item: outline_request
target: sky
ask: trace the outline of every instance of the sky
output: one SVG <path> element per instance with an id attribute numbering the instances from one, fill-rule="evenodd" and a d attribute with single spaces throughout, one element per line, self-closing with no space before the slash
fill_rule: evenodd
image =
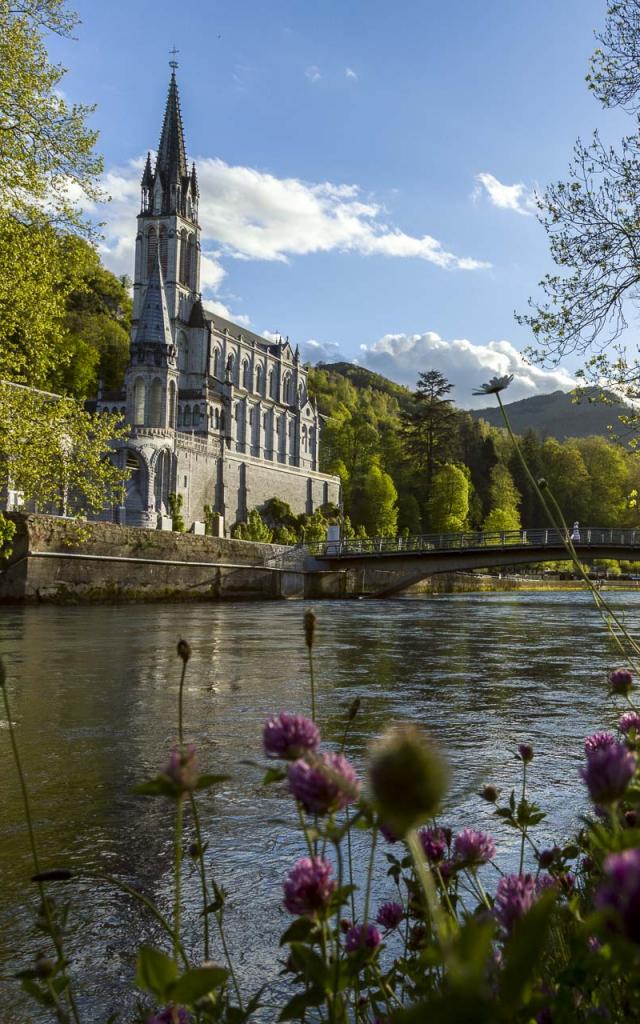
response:
<path id="1" fill-rule="evenodd" d="M 565 178 L 575 138 L 587 139 L 596 127 L 612 142 L 629 130 L 628 117 L 619 111 L 603 111 L 584 84 L 596 28 L 603 26 L 606 0 L 450 0 L 445 4 L 431 0 L 194 0 L 182 5 L 172 0 L 74 0 L 81 20 L 73 40 L 50 39 L 50 53 L 69 70 L 61 85 L 70 101 L 97 104 L 90 124 L 99 130 L 110 204 L 93 213 L 104 222 L 103 259 L 114 272 L 132 274 L 140 176 L 147 151 L 158 146 L 169 78 L 170 49 L 177 47 L 177 73 L 188 157 L 195 160 L 199 174 L 203 261 L 202 290 L 207 306 L 261 334 L 289 336 L 311 362 L 346 359 L 413 387 L 420 371 L 437 368 L 455 384 L 454 397 L 460 406 L 485 405 L 470 392 L 494 374 L 515 373 L 509 400 L 571 387 L 576 364 L 550 370 L 528 365 L 521 354 L 532 338 L 514 319 L 514 311 L 523 311 L 550 263 L 545 233 L 535 216 L 533 193 L 549 182 Z"/>

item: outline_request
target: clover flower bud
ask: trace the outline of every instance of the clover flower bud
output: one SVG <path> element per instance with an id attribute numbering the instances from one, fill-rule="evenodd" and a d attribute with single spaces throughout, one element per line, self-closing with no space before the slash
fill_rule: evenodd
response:
<path id="1" fill-rule="evenodd" d="M 534 752 L 533 748 L 530 744 L 526 743 L 522 743 L 518 745 L 518 753 L 520 758 L 523 762 L 525 764 L 529 763 L 534 758 Z"/>
<path id="2" fill-rule="evenodd" d="M 310 760 L 298 759 L 289 765 L 288 774 L 289 789 L 294 798 L 300 802 L 308 814 L 325 815 L 342 809 L 357 799 L 360 791 L 360 783 L 353 767 L 343 755 L 335 753 L 328 753 Z"/>
<path id="3" fill-rule="evenodd" d="M 191 648 L 188 642 L 182 639 L 177 643 L 177 651 L 178 655 L 185 664 L 190 660 L 191 654 Z"/>
<path id="4" fill-rule="evenodd" d="M 356 925 L 352 926 L 346 936 L 345 945 L 347 952 L 353 953 L 363 950 L 373 951 L 381 944 L 381 937 L 377 928 L 372 924 L 365 925 Z"/>
<path id="5" fill-rule="evenodd" d="M 190 1024 L 192 1018 L 185 1009 L 171 1004 L 155 1015 L 146 1018 L 145 1024 Z"/>
<path id="6" fill-rule="evenodd" d="M 454 851 L 456 859 L 469 867 L 473 867 L 488 863 L 495 857 L 496 849 L 494 841 L 488 834 L 466 828 L 456 836 L 454 843 Z"/>
<path id="7" fill-rule="evenodd" d="M 633 677 L 630 671 L 623 669 L 618 669 L 610 673 L 608 680 L 611 693 L 619 695 L 627 695 L 632 688 L 633 682 Z"/>
<path id="8" fill-rule="evenodd" d="M 602 731 L 593 734 L 585 739 L 584 746 L 585 753 L 588 757 L 596 751 L 612 746 L 616 743 L 615 737 L 609 733 Z"/>
<path id="9" fill-rule="evenodd" d="M 640 943 L 640 848 L 626 850 L 620 853 L 611 854 L 605 859 L 603 867 L 604 880 L 596 896 L 596 906 L 600 909 L 609 909 L 615 912 L 617 919 L 617 928 L 631 941 Z"/>
<path id="10" fill-rule="evenodd" d="M 545 869 L 551 866 L 556 859 L 557 849 L 553 848 L 554 849 L 545 849 L 539 852 L 537 859 L 541 868 Z"/>
<path id="11" fill-rule="evenodd" d="M 426 858 L 431 863 L 439 863 L 444 857 L 447 847 L 447 842 L 444 830 L 439 827 L 430 827 L 421 829 L 418 834 L 419 839 Z"/>
<path id="12" fill-rule="evenodd" d="M 361 699 L 358 695 L 352 702 L 349 709 L 348 714 L 348 721 L 350 722 L 354 720 L 360 708 L 361 704 Z"/>
<path id="13" fill-rule="evenodd" d="M 637 811 L 633 809 L 625 811 L 624 817 L 626 825 L 632 828 L 636 826 L 638 818 Z"/>
<path id="14" fill-rule="evenodd" d="M 340 929 L 344 935 L 349 931 L 352 926 L 352 921 L 343 917 L 340 921 Z"/>
<path id="15" fill-rule="evenodd" d="M 54 973 L 56 966 L 55 960 L 42 955 L 35 960 L 34 968 L 36 975 L 40 978 L 45 979 L 50 977 Z"/>
<path id="16" fill-rule="evenodd" d="M 326 907 L 336 887 L 336 883 L 332 876 L 333 871 L 331 865 L 323 858 L 319 856 L 311 858 L 305 857 L 300 859 L 291 870 L 284 883 L 284 905 L 291 914 L 312 916 Z"/>
<path id="17" fill-rule="evenodd" d="M 288 760 L 296 760 L 311 752 L 315 751 L 320 742 L 320 731 L 313 721 L 301 715 L 291 715 L 284 711 L 266 721 L 263 730 L 263 744 L 266 755 L 272 758 L 280 758 Z"/>
<path id="18" fill-rule="evenodd" d="M 480 797 L 490 803 L 495 803 L 499 797 L 500 791 L 494 784 L 486 784 L 480 792 Z"/>
<path id="19" fill-rule="evenodd" d="M 545 490 L 549 487 L 548 482 L 545 477 L 541 477 L 537 479 L 537 484 L 540 489 L 541 490 Z"/>
<path id="20" fill-rule="evenodd" d="M 398 927 L 404 916 L 404 910 L 401 904 L 394 901 L 383 903 L 379 908 L 375 922 L 386 930 L 393 930 Z"/>
<path id="21" fill-rule="evenodd" d="M 620 719 L 618 725 L 618 730 L 626 736 L 632 733 L 634 738 L 640 735 L 640 714 L 635 711 L 630 711 L 623 714 Z"/>
<path id="22" fill-rule="evenodd" d="M 539 889 L 532 874 L 504 876 L 499 880 L 494 901 L 494 913 L 498 921 L 506 931 L 510 932 L 517 921 L 531 908 L 538 896 Z"/>
<path id="23" fill-rule="evenodd" d="M 594 751 L 587 759 L 586 767 L 582 769 L 580 773 L 587 786 L 591 798 L 596 804 L 606 805 L 616 801 L 623 796 L 636 770 L 636 757 L 628 751 L 624 745 L 616 742 L 612 745 Z"/>
<path id="24" fill-rule="evenodd" d="M 180 795 L 195 790 L 199 777 L 197 758 L 195 747 L 191 745 L 183 749 L 173 749 L 170 753 L 168 763 L 164 770 L 164 774 L 170 781 Z"/>
<path id="25" fill-rule="evenodd" d="M 374 801 L 381 816 L 387 825 L 401 838 L 412 828 L 434 816 L 446 789 L 446 768 L 440 757 L 420 730 L 412 725 L 389 730 L 374 748 L 370 766 L 370 781 Z"/>
<path id="26" fill-rule="evenodd" d="M 317 620 L 317 617 L 313 610 L 309 610 L 305 612 L 303 619 L 305 639 L 306 646 L 310 649 L 313 647 Z"/>

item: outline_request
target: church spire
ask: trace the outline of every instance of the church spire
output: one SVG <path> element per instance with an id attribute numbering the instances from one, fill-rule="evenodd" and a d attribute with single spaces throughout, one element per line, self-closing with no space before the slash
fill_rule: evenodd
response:
<path id="1" fill-rule="evenodd" d="M 161 345 L 170 348 L 172 344 L 172 337 L 168 310 L 160 261 L 160 255 L 158 251 L 146 288 L 143 301 L 141 314 L 138 322 L 135 340 L 136 345 Z"/>
<path id="2" fill-rule="evenodd" d="M 173 67 L 171 77 L 156 163 L 156 174 L 160 173 L 160 178 L 164 188 L 174 185 L 182 185 L 183 179 L 189 176 L 187 165 L 183 129 L 175 71 Z"/>

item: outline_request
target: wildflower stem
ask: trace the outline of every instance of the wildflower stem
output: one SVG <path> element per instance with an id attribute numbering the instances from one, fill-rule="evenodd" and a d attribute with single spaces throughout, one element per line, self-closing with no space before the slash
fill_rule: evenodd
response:
<path id="1" fill-rule="evenodd" d="M 378 832 L 377 824 L 373 826 L 371 848 L 368 867 L 364 909 L 363 918 L 363 928 L 365 928 L 368 922 L 371 891 L 372 884 L 375 854 Z"/>
<path id="2" fill-rule="evenodd" d="M 111 875 L 100 872 L 84 872 L 77 877 L 82 877 L 107 884 L 121 891 L 141 903 L 152 915 L 158 922 L 166 933 L 173 939 L 175 935 L 174 929 L 171 924 L 148 897 Z M 188 958 L 181 942 L 178 951 L 185 967 L 189 966 Z"/>
<path id="3" fill-rule="evenodd" d="M 243 1003 L 241 993 L 233 966 L 232 960 L 227 943 L 224 929 L 223 910 L 221 909 L 215 915 L 222 947 L 227 965 L 229 969 L 230 975 L 240 1010 L 243 1011 Z"/>
<path id="4" fill-rule="evenodd" d="M 526 824 L 522 826 L 522 828 L 519 874 L 522 874 L 524 862 L 524 853 L 527 830 Z M 523 761 L 523 781 L 522 788 L 521 803 L 524 802 L 526 794 L 526 787 L 527 765 L 526 761 Z"/>
<path id="5" fill-rule="evenodd" d="M 174 934 L 174 958 L 177 958 L 180 948 L 181 889 L 182 853 L 183 809 L 183 799 L 181 795 L 177 801 L 174 845 L 175 865 L 175 885 L 174 908 L 174 920 L 173 924 Z"/>
<path id="6" fill-rule="evenodd" d="M 190 792 L 189 796 L 196 837 L 196 841 L 198 848 L 198 867 L 200 878 L 203 906 L 203 930 L 204 952 L 204 959 L 209 961 L 210 955 L 210 940 L 208 915 L 206 911 L 208 903 L 208 893 L 205 870 L 203 842 L 198 809 L 194 794 Z"/>
<path id="7" fill-rule="evenodd" d="M 22 765 L 12 720 L 10 703 L 4 676 L 4 666 L 0 664 L 0 687 L 3 697 L 3 701 L 14 762 L 18 776 L 32 859 L 36 875 L 40 873 L 40 863 L 28 791 Z M 61 975 L 65 982 L 64 987 L 74 1021 L 79 1024 L 79 1015 L 71 985 L 71 980 L 66 970 L 64 952 L 62 940 L 51 912 L 51 907 L 42 882 L 37 882 L 42 906 L 47 922 L 47 929 L 54 946 L 61 969 Z"/>
<path id="8" fill-rule="evenodd" d="M 179 743 L 181 750 L 184 746 L 183 713 L 183 699 L 184 685 L 186 673 L 187 661 L 183 660 L 179 687 L 178 710 L 178 733 Z"/>
<path id="9" fill-rule="evenodd" d="M 352 851 L 351 828 L 350 814 L 348 804 L 345 809 L 347 828 L 347 851 L 349 880 L 349 884 L 352 888 L 350 896 L 352 919 L 355 920 L 355 895 L 353 889 L 353 868 Z"/>
<path id="10" fill-rule="evenodd" d="M 309 672 L 310 678 L 311 700 L 311 716 L 314 723 L 316 720 L 316 710 L 315 687 L 314 665 L 313 656 L 313 651 L 311 645 L 308 648 Z"/>
<path id="11" fill-rule="evenodd" d="M 422 847 L 416 829 L 411 829 L 406 836 L 406 840 L 413 859 L 416 872 L 425 896 L 431 919 L 432 928 L 442 950 L 446 950 L 447 942 L 447 928 L 438 899 L 433 879 L 430 870 L 424 863 Z"/>

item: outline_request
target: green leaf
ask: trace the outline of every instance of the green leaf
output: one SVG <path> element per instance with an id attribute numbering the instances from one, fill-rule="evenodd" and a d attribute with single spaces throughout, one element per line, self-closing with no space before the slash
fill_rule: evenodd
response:
<path id="1" fill-rule="evenodd" d="M 320 986 L 324 990 L 327 985 L 331 983 L 330 971 L 328 967 L 320 956 L 311 949 L 298 943 L 291 943 L 291 954 L 294 965 L 307 978 L 316 986 Z"/>
<path id="2" fill-rule="evenodd" d="M 204 774 L 199 776 L 198 781 L 194 789 L 197 791 L 208 789 L 220 783 L 228 780 L 230 776 L 223 774 Z"/>
<path id="3" fill-rule="evenodd" d="M 312 987 L 305 992 L 294 995 L 284 1007 L 278 1019 L 279 1021 L 302 1020 L 308 1007 L 321 1005 L 324 1000 L 324 991 L 319 988 Z"/>
<path id="4" fill-rule="evenodd" d="M 265 786 L 282 781 L 286 778 L 286 772 L 284 769 L 277 767 L 271 767 L 273 768 L 268 768 L 262 780 L 262 785 Z"/>
<path id="5" fill-rule="evenodd" d="M 136 970 L 136 986 L 151 993 L 161 1001 L 167 998 L 169 986 L 177 979 L 178 969 L 173 959 L 161 951 L 148 946 L 142 946 L 138 952 Z"/>
<path id="6" fill-rule="evenodd" d="M 228 970 L 215 965 L 207 966 L 192 969 L 183 974 L 180 978 L 169 986 L 169 996 L 174 1003 L 182 1005 L 192 1004 L 207 995 L 216 988 L 224 984 L 229 974 Z"/>
<path id="7" fill-rule="evenodd" d="M 293 922 L 286 930 L 281 937 L 279 945 L 282 946 L 291 942 L 303 942 L 309 938 L 316 929 L 316 924 L 310 917 L 300 917 Z"/>

